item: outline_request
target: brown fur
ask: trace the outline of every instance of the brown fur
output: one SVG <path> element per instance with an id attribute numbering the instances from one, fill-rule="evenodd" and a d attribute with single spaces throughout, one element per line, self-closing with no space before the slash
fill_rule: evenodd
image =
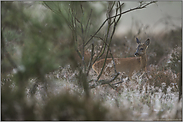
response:
<path id="1" fill-rule="evenodd" d="M 146 56 L 146 50 L 150 42 L 149 38 L 145 43 L 140 43 L 140 42 L 137 38 L 138 47 L 137 45 L 137 50 L 135 54 L 135 55 L 139 57 L 120 58 L 114 58 L 115 65 L 117 72 L 125 73 L 126 75 L 130 77 L 136 72 L 136 73 L 140 71 L 145 71 L 146 69 L 146 63 L 147 65 Z M 112 58 L 107 58 L 106 61 L 102 75 L 111 75 L 115 73 L 114 70 L 113 62 Z M 103 66 L 105 59 L 102 59 L 96 62 L 92 65 L 93 70 L 99 75 Z"/>

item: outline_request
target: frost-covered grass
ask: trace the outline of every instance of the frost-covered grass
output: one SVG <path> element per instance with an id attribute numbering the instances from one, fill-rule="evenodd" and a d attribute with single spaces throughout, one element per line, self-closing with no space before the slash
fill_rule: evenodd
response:
<path id="1" fill-rule="evenodd" d="M 181 115 L 180 110 L 177 114 L 177 109 L 182 110 L 182 105 L 180 102 L 178 105 L 178 96 L 179 96 L 177 84 L 173 85 L 168 84 L 168 87 L 166 84 L 166 80 L 165 82 L 159 81 L 160 85 L 150 83 L 149 85 L 147 78 L 145 84 L 139 84 L 144 79 L 138 78 L 136 84 L 130 81 L 126 81 L 120 84 L 116 85 L 117 90 L 113 89 L 107 85 L 98 86 L 90 90 L 90 96 L 92 100 L 97 101 L 101 101 L 103 106 L 109 110 L 106 115 L 105 120 L 181 120 Z M 84 90 L 78 86 L 76 82 L 72 82 L 75 78 L 75 74 L 73 71 L 72 73 L 68 66 L 67 68 L 59 70 L 53 73 L 48 75 L 48 77 L 56 79 L 50 83 L 48 90 L 51 93 L 55 95 L 66 92 L 70 94 L 77 95 L 81 99 L 84 95 Z M 171 75 L 169 74 L 163 73 L 166 75 Z M 94 76 L 96 78 L 94 74 L 89 74 Z M 156 73 L 158 76 L 158 72 L 153 72 Z M 166 86 L 166 91 L 164 90 Z M 172 77 L 175 81 L 174 77 Z M 93 73 L 95 72 L 90 72 Z M 151 81 L 153 80 L 148 80 Z"/>
<path id="2" fill-rule="evenodd" d="M 179 76 L 178 76 L 170 70 L 161 71 L 157 71 L 156 66 L 151 66 L 152 69 L 149 74 L 151 79 L 146 79 L 142 77 L 134 79 L 134 81 L 130 81 L 124 78 L 124 83 L 116 84 L 114 89 L 108 85 L 100 85 L 95 88 L 90 89 L 90 103 L 86 100 L 85 102 L 85 93 L 82 87 L 78 85 L 77 78 L 76 79 L 77 72 L 71 70 L 70 66 L 67 66 L 56 71 L 50 73 L 46 75 L 47 83 L 47 96 L 45 93 L 44 88 L 44 84 L 40 83 L 38 84 L 34 99 L 33 100 L 30 94 L 30 90 L 37 79 L 30 79 L 27 87 L 26 93 L 27 97 L 26 102 L 31 105 L 31 104 L 36 103 L 34 110 L 37 116 L 35 117 L 39 120 L 44 120 L 44 114 L 45 106 L 51 107 L 51 109 L 54 113 L 54 107 L 65 104 L 65 102 L 73 101 L 73 100 L 77 102 L 76 106 L 81 104 L 85 104 L 81 110 L 83 110 L 89 114 L 93 114 L 93 111 L 90 111 L 90 106 L 95 106 L 96 101 L 99 101 L 100 103 L 106 110 L 101 120 L 181 120 L 182 103 L 178 103 L 179 92 L 178 87 Z M 62 116 L 62 112 L 66 111 L 70 111 L 71 113 L 67 115 L 68 120 L 73 120 L 72 115 L 75 121 L 76 120 L 74 111 L 79 109 L 80 112 L 80 107 L 73 107 L 74 102 L 72 103 L 68 103 L 65 105 L 70 106 L 69 109 L 61 107 L 61 110 L 64 109 L 60 114 L 56 115 L 52 112 L 53 116 L 54 116 L 52 120 L 59 120 L 59 116 Z M 9 86 L 13 92 L 17 89 L 16 85 L 13 80 L 13 73 L 1 82 L 3 88 L 5 83 L 9 81 L 11 85 Z M 96 79 L 96 74 L 91 70 L 89 79 Z M 85 114 L 79 113 L 80 117 L 77 119 L 81 120 L 85 120 Z M 61 101 L 57 103 L 52 103 L 52 99 L 56 101 Z M 64 101 L 65 97 L 68 96 L 68 100 Z M 46 95 L 48 99 L 46 99 L 42 96 Z M 6 106 L 4 102 L 2 107 Z"/>
<path id="3" fill-rule="evenodd" d="M 96 120 L 93 114 L 98 112 L 104 115 L 98 120 L 181 120 L 182 116 L 182 97 L 180 103 L 178 103 L 179 91 L 179 85 L 181 74 L 181 47 L 179 47 L 180 39 L 176 39 L 177 43 L 176 49 L 170 42 L 175 43 L 173 37 L 169 42 L 169 35 L 166 40 L 163 38 L 152 39 L 152 43 L 148 51 L 148 72 L 150 79 L 147 79 L 143 77 L 140 78 L 135 76 L 134 81 L 130 81 L 124 78 L 124 83 L 116 84 L 114 89 L 108 85 L 102 85 L 89 90 L 90 96 L 89 101 L 85 100 L 85 92 L 77 78 L 78 72 L 71 68 L 70 65 L 66 65 L 57 70 L 46 75 L 45 80 L 38 83 L 35 94 L 32 98 L 29 91 L 36 82 L 38 78 L 31 78 L 26 81 L 26 90 L 17 85 L 18 80 L 13 76 L 18 72 L 15 69 L 11 70 L 5 65 L 7 59 L 2 63 L 4 67 L 2 71 L 10 71 L 13 73 L 9 73 L 2 72 L 1 84 L 2 92 L 2 111 L 4 120 L 13 120 L 12 117 L 17 118 L 14 120 L 27 120 L 26 114 L 35 114 L 34 120 L 46 120 L 45 117 L 49 115 L 52 116 L 47 120 L 87 120 L 87 116 L 93 115 L 92 120 Z M 110 49 L 116 53 L 118 57 L 128 57 L 129 55 L 133 55 L 135 48 L 131 45 L 132 39 L 128 42 L 122 41 L 120 37 L 120 41 L 116 40 L 117 46 Z M 88 77 L 87 81 L 98 78 L 92 69 Z M 12 56 L 13 59 L 21 59 L 21 52 L 15 51 L 15 55 Z M 25 92 L 25 99 L 19 99 L 19 94 L 16 89 L 20 89 L 21 92 Z M 47 95 L 45 92 L 45 82 L 47 85 Z M 107 109 L 104 112 L 102 111 L 101 106 Z M 75 109 L 79 111 L 77 114 L 73 112 Z M 100 107 L 95 104 L 100 101 Z M 99 108 L 92 111 L 92 107 Z M 43 108 L 47 105 L 49 109 Z M 89 84 L 96 83 L 94 82 L 90 82 Z M 176 38 L 180 36 L 177 34 Z M 30 105 L 34 106 L 29 108 Z M 13 49 L 18 50 L 18 48 Z M 164 45 L 168 44 L 168 46 Z"/>

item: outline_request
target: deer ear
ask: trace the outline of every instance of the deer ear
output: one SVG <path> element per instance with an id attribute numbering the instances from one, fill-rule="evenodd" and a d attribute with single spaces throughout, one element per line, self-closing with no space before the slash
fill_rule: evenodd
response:
<path id="1" fill-rule="evenodd" d="M 150 43 L 150 39 L 147 39 L 145 42 L 145 43 L 147 47 Z"/>
<path id="2" fill-rule="evenodd" d="M 137 37 L 136 40 L 136 41 L 138 44 L 141 43 Z"/>

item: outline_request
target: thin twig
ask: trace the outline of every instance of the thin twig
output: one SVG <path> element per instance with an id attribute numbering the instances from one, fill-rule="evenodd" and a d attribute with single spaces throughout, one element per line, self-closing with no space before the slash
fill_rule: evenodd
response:
<path id="1" fill-rule="evenodd" d="M 107 53 L 104 61 L 103 66 L 98 76 L 96 81 L 98 81 L 101 76 L 104 69 L 107 58 L 108 54 L 110 48 L 109 47 L 111 43 L 114 33 L 116 29 L 116 27 L 121 17 L 121 14 L 118 19 L 116 20 L 118 21 L 114 21 L 115 23 L 114 24 L 112 33 L 110 37 L 109 44 L 107 48 Z M 107 36 L 106 35 L 106 40 L 107 40 L 108 34 L 110 30 L 111 25 L 109 22 Z M 113 60 L 114 68 L 115 72 L 117 72 L 115 66 L 114 57 Z M 115 20 L 116 18 L 118 16 L 115 16 Z M 117 10 L 116 13 L 117 15 Z M 106 41 L 106 42 L 107 42 L 108 41 Z"/>
<path id="2" fill-rule="evenodd" d="M 103 55 L 103 54 L 105 50 L 104 48 L 106 47 L 104 46 L 105 44 L 104 42 L 99 52 L 93 62 L 93 65 L 97 60 L 98 59 Z M 102 51 L 102 49 L 103 49 L 103 50 Z"/>
<path id="3" fill-rule="evenodd" d="M 92 65 L 91 66 L 94 54 L 94 43 L 92 43 L 92 48 L 91 55 L 88 67 L 87 74 L 86 75 L 88 76 L 90 70 Z"/>
<path id="4" fill-rule="evenodd" d="M 101 39 L 103 42 L 104 43 L 109 47 L 110 54 L 113 60 L 114 70 L 116 74 L 117 72 L 115 66 L 114 58 L 112 54 L 112 52 L 109 45 L 105 42 L 103 38 L 95 36 L 97 38 Z M 94 63 L 95 63 L 95 62 L 94 61 Z"/>
<path id="5" fill-rule="evenodd" d="M 88 20 L 86 26 L 85 31 L 87 34 L 88 25 L 91 17 L 92 11 L 92 10 L 91 8 L 91 12 L 90 12 Z"/>
<path id="6" fill-rule="evenodd" d="M 96 85 L 94 85 L 90 86 L 90 89 L 94 88 L 100 85 L 108 84 L 112 82 L 118 77 L 119 73 L 116 73 L 114 77 L 110 80 L 99 80 Z"/>
<path id="7" fill-rule="evenodd" d="M 125 82 L 122 80 L 116 83 L 112 84 L 113 85 L 119 84 Z"/>
<path id="8" fill-rule="evenodd" d="M 143 6 L 139 6 L 132 9 L 127 10 L 121 13 L 111 17 L 107 18 L 102 24 L 99 28 L 91 37 L 85 44 L 86 46 L 90 41 L 91 40 L 92 40 L 95 35 L 99 32 L 106 22 L 110 19 L 121 15 L 127 13 L 138 9 L 142 9 L 149 5 L 153 3 L 156 3 L 156 1 L 152 1 L 148 3 Z"/>
<path id="9" fill-rule="evenodd" d="M 114 29 L 112 30 L 114 30 L 111 36 L 111 41 L 113 36 L 113 35 L 118 22 L 119 22 L 119 21 L 121 17 L 121 15 L 120 15 L 117 20 L 117 22 L 115 22 Z M 114 58 L 112 54 L 111 49 L 110 52 L 113 62 L 114 70 L 116 74 L 117 72 L 117 70 L 116 70 Z M 120 5 L 120 1 L 119 4 L 119 6 L 121 6 L 120 8 L 120 12 L 121 12 L 121 8 L 124 3 L 122 5 Z M 116 15 L 118 12 L 119 7 L 116 9 Z"/>
<path id="10" fill-rule="evenodd" d="M 109 48 L 109 46 L 108 47 L 105 59 L 101 70 L 97 78 L 96 83 L 98 81 L 102 74 L 105 66 L 108 54 Z M 105 42 L 107 42 L 109 33 L 110 31 L 111 24 L 109 22 L 108 27 L 106 37 L 105 41 L 106 40 Z M 110 46 L 111 39 L 109 42 L 109 44 Z M 106 45 L 106 43 L 104 46 L 105 49 Z M 110 15 L 110 14 L 109 13 L 109 15 Z M 110 20 L 109 19 L 109 21 L 110 21 Z"/>

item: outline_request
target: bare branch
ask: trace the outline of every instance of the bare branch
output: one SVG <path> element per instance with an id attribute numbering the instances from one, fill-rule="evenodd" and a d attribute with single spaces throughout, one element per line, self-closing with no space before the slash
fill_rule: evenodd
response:
<path id="1" fill-rule="evenodd" d="M 114 33 L 116 29 L 116 27 L 121 17 L 121 15 L 120 15 L 117 20 L 116 22 L 116 18 L 117 16 L 115 16 L 114 21 L 113 20 L 114 24 L 111 36 L 110 37 L 109 43 L 108 46 L 106 43 L 105 47 L 107 45 L 107 52 L 103 65 L 101 70 L 97 78 L 96 83 L 98 81 L 101 76 L 104 69 L 108 54 L 109 50 L 111 53 L 110 48 L 111 47 L 109 47 L 111 43 Z M 113 24 L 109 23 L 107 32 L 106 41 L 103 42 L 107 42 L 109 36 L 109 32 L 112 25 Z M 115 62 L 113 56 L 112 57 L 113 61 L 114 69 L 115 73 L 117 73 L 115 66 Z M 117 15 L 118 11 L 117 9 L 116 11 L 116 15 Z M 111 15 L 109 14 L 108 14 L 109 16 Z M 121 13 L 121 8 L 120 11 Z M 112 53 L 110 54 L 112 55 Z"/>
<path id="2" fill-rule="evenodd" d="M 86 46 L 93 38 L 101 29 L 109 19 L 119 16 L 123 14 L 125 14 L 132 11 L 139 9 L 142 9 L 149 5 L 153 3 L 156 3 L 156 1 L 152 1 L 142 6 L 139 6 L 132 9 L 127 10 L 121 13 L 111 17 L 107 18 L 102 24 L 99 28 L 91 37 L 85 44 Z"/>
<path id="3" fill-rule="evenodd" d="M 114 77 L 110 80 L 99 80 L 96 85 L 94 85 L 90 86 L 90 89 L 94 88 L 100 85 L 108 84 L 112 82 L 118 77 L 119 73 L 116 73 Z"/>
<path id="4" fill-rule="evenodd" d="M 92 10 L 91 8 L 91 12 L 90 12 L 88 20 L 86 26 L 85 31 L 87 32 L 89 22 L 91 17 L 92 11 Z"/>
<path id="5" fill-rule="evenodd" d="M 86 75 L 88 76 L 90 70 L 92 65 L 92 62 L 94 54 L 94 44 L 92 42 L 92 50 L 90 59 L 88 67 L 87 74 Z"/>
<path id="6" fill-rule="evenodd" d="M 109 47 L 111 43 L 112 39 L 112 37 L 114 33 L 115 28 L 113 28 L 113 31 L 109 41 L 109 44 L 107 48 L 107 52 L 103 65 L 101 70 L 97 78 L 96 83 L 98 81 L 101 76 L 105 66 L 108 54 L 109 50 Z M 106 37 L 105 41 L 106 40 L 105 42 L 107 42 L 109 35 L 112 24 L 111 23 L 111 19 L 107 20 L 110 21 L 108 23 L 108 27 Z M 106 15 L 110 17 L 111 13 L 110 14 L 111 11 L 114 6 L 112 6 L 111 9 L 109 8 L 107 9 L 109 9 L 111 10 L 107 12 L 109 13 Z M 104 46 L 106 46 L 105 44 Z M 109 5 L 110 7 L 110 4 Z M 115 26 L 115 25 L 114 24 L 114 26 Z"/>

